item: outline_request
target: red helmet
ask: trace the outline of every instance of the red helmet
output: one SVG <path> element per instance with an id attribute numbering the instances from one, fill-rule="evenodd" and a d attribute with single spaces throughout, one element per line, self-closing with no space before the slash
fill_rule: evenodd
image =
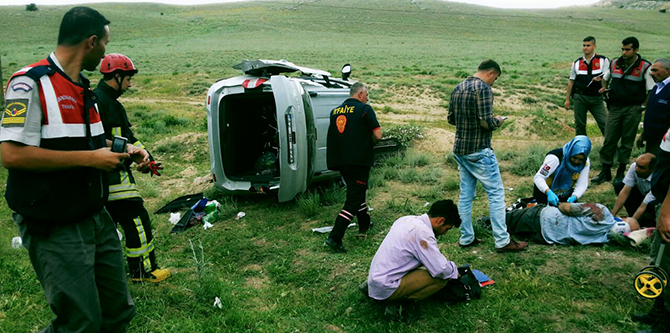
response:
<path id="1" fill-rule="evenodd" d="M 138 71 L 130 58 L 122 54 L 107 54 L 103 59 L 100 68 L 100 72 L 104 74 L 113 73 L 117 71 L 125 72 L 131 74 L 136 74 Z"/>

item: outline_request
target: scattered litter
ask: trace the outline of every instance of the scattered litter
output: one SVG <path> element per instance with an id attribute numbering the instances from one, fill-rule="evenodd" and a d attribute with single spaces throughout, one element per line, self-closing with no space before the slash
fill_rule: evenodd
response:
<path id="1" fill-rule="evenodd" d="M 215 297 L 214 303 L 213 306 L 215 307 L 219 307 L 217 308 L 222 309 L 222 303 L 219 297 Z"/>
<path id="2" fill-rule="evenodd" d="M 368 211 L 372 211 L 375 209 L 370 206 L 366 206 L 368 207 Z"/>
<path id="3" fill-rule="evenodd" d="M 422 206 L 425 207 L 426 207 L 430 205 L 430 203 L 428 202 L 424 202 L 426 203 Z"/>
<path id="4" fill-rule="evenodd" d="M 123 240 L 123 234 L 117 229 L 116 229 L 118 237 L 120 241 Z"/>
<path id="5" fill-rule="evenodd" d="M 171 213 L 170 215 L 169 222 L 173 225 L 177 224 L 181 218 L 181 213 L 177 212 L 178 213 Z"/>
<path id="6" fill-rule="evenodd" d="M 244 212 L 240 212 L 237 214 L 235 219 L 238 220 L 239 220 L 246 216 L 246 213 Z"/>
<path id="7" fill-rule="evenodd" d="M 512 191 L 515 189 L 513 187 L 509 187 L 508 189 L 507 187 L 507 190 Z"/>
<path id="8" fill-rule="evenodd" d="M 12 240 L 11 245 L 12 243 L 12 248 L 13 248 L 17 249 L 22 247 L 22 240 L 21 238 L 17 236 L 18 237 L 13 237 Z"/>
<path id="9" fill-rule="evenodd" d="M 213 226 L 210 222 L 204 221 L 203 228 L 205 230 L 207 230 L 209 228 L 213 227 Z"/>
<path id="10" fill-rule="evenodd" d="M 312 232 L 325 233 L 332 231 L 333 227 L 334 226 L 325 226 L 327 227 L 313 228 L 312 227 Z M 355 224 L 357 223 L 350 223 L 347 228 L 349 228 L 357 225 Z"/>

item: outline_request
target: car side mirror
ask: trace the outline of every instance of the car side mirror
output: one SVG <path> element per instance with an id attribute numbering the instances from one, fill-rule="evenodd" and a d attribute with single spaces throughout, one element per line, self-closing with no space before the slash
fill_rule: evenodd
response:
<path id="1" fill-rule="evenodd" d="M 349 77 L 351 74 L 351 65 L 347 63 L 348 64 L 343 65 L 342 70 L 341 68 L 342 79 L 346 81 L 347 81 Z"/>

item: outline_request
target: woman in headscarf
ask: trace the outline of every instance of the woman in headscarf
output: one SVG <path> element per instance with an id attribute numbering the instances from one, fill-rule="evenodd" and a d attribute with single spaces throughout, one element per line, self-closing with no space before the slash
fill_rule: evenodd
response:
<path id="1" fill-rule="evenodd" d="M 547 154 L 542 166 L 534 177 L 534 197 L 538 203 L 547 203 L 556 207 L 559 202 L 565 202 L 572 203 L 577 201 L 584 193 L 588 186 L 588 177 L 590 165 L 590 161 L 588 157 L 591 149 L 591 143 L 587 136 L 579 135 L 573 139 L 561 148 L 554 149 Z"/>

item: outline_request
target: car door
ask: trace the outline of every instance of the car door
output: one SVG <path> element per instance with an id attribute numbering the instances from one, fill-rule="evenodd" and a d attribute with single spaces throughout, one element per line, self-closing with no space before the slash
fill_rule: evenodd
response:
<path id="1" fill-rule="evenodd" d="M 297 194 L 305 191 L 307 187 L 308 161 L 308 142 L 304 108 L 302 96 L 303 88 L 296 80 L 280 75 L 275 75 L 270 78 L 276 106 L 279 141 L 280 180 L 278 198 L 280 202 L 292 200 Z"/>

